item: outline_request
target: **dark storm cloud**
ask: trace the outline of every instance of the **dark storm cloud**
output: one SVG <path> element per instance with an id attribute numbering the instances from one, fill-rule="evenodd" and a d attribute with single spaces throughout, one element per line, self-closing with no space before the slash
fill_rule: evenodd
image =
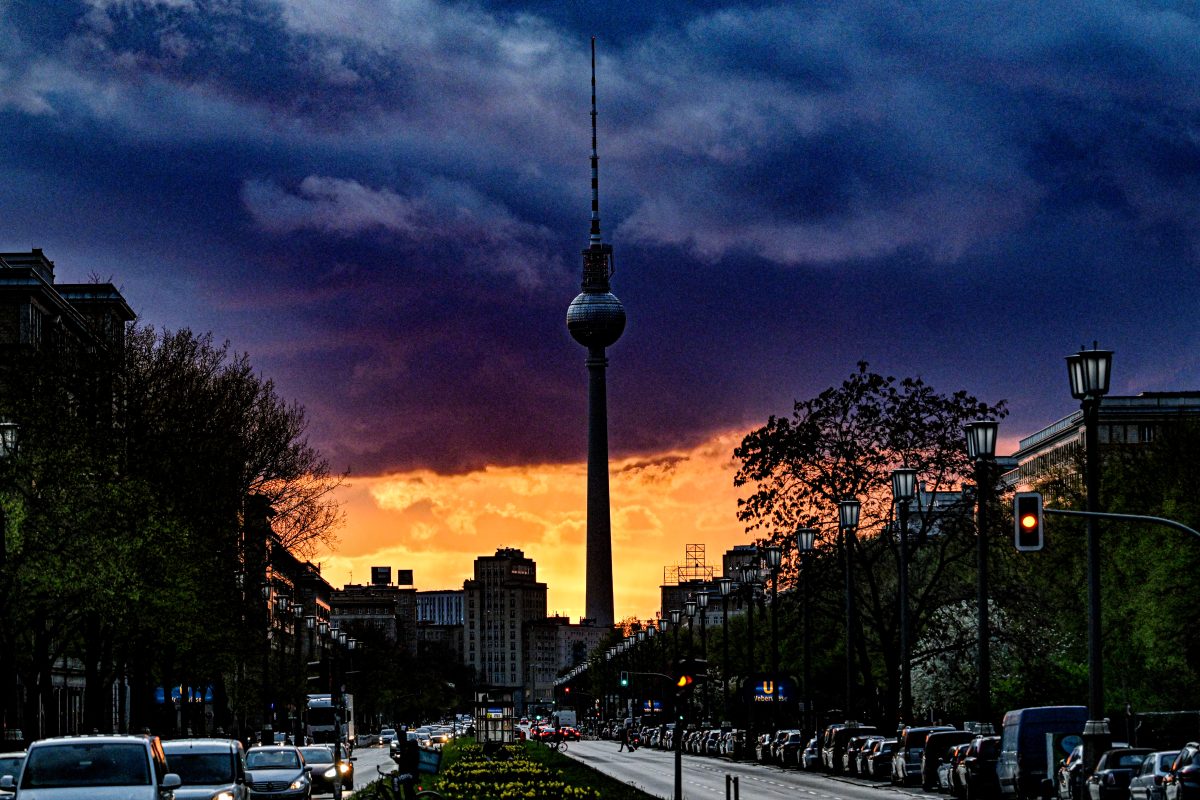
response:
<path id="1" fill-rule="evenodd" d="M 587 227 L 588 35 L 599 38 L 602 222 L 618 253 L 614 289 L 630 308 L 629 329 L 610 355 L 614 452 L 664 451 L 721 429 L 755 422 L 840 378 L 863 356 L 882 369 L 1013 402 L 1012 424 L 1034 427 L 1063 412 L 1059 355 L 1096 336 L 1120 352 L 1131 391 L 1200 385 L 1193 320 L 1200 232 L 1200 23 L 1192 4 L 1146 2 L 452 3 L 421 0 L 93 0 L 47 4 L 15 0 L 0 16 L 0 160 L 6 248 L 44 247 L 67 280 L 96 268 L 113 275 L 148 322 L 227 335 L 310 409 L 315 436 L 336 463 L 364 473 L 423 465 L 443 469 L 576 458 L 583 452 L 583 355 L 562 327 Z M 1038 387 L 1013 384 L 1012 362 L 1038 363 Z"/>

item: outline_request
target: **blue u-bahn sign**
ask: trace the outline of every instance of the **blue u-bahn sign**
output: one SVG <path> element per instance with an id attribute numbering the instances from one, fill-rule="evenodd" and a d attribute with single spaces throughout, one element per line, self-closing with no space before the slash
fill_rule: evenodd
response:
<path id="1" fill-rule="evenodd" d="M 748 689 L 749 699 L 753 703 L 767 704 L 786 703 L 791 702 L 796 695 L 794 682 L 789 677 L 766 674 L 759 674 L 754 676 Z"/>

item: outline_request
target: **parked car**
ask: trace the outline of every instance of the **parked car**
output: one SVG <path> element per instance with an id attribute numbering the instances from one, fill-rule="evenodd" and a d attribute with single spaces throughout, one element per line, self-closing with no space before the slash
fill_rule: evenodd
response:
<path id="1" fill-rule="evenodd" d="M 999 787 L 996 767 L 999 754 L 1001 740 L 1000 736 L 981 736 L 973 739 L 955 766 L 955 778 L 952 785 L 952 793 L 967 800 L 996 800 L 999 796 Z"/>
<path id="2" fill-rule="evenodd" d="M 883 738 L 880 734 L 867 734 L 853 737 L 847 741 L 842 758 L 842 768 L 845 773 L 853 775 L 860 774 L 859 761 L 859 755 L 862 749 L 872 743 Z"/>
<path id="3" fill-rule="evenodd" d="M 311 768 L 310 777 L 313 792 L 333 792 L 336 778 L 340 772 L 342 786 L 352 788 L 354 780 L 354 757 L 348 758 L 343 754 L 335 772 L 335 761 L 332 747 L 325 745 L 313 745 L 299 748 L 304 764 Z"/>
<path id="4" fill-rule="evenodd" d="M 19 777 L 6 775 L 0 778 L 0 789 L 10 791 L 16 788 L 22 800 L 49 800 L 62 797 L 85 798 L 89 800 L 156 800 L 180 787 L 182 783 L 179 775 L 168 771 L 166 758 L 159 737 L 124 735 L 95 735 L 58 737 L 36 741 L 30 745 Z"/>
<path id="5" fill-rule="evenodd" d="M 800 767 L 810 771 L 819 769 L 820 763 L 820 750 L 819 746 L 820 736 L 813 736 L 807 743 L 800 756 Z"/>
<path id="6" fill-rule="evenodd" d="M 291 746 L 260 746 L 251 748 L 246 755 L 246 774 L 252 800 L 309 800 L 312 792 L 311 779 L 311 768 L 306 768 L 298 748 Z"/>
<path id="7" fill-rule="evenodd" d="M 831 754 L 830 748 L 832 740 L 833 734 L 837 731 L 845 727 L 845 723 L 833 723 L 825 728 L 821 734 L 820 749 L 820 756 L 819 769 L 832 770 L 832 766 L 827 762 Z"/>
<path id="8" fill-rule="evenodd" d="M 1163 781 L 1164 800 L 1195 800 L 1200 797 L 1200 743 L 1190 741 L 1178 753 Z"/>
<path id="9" fill-rule="evenodd" d="M 953 748 L 961 744 L 968 744 L 976 735 L 970 732 L 959 730 L 934 731 L 928 734 L 921 756 L 919 778 L 923 789 L 927 791 L 936 788 L 938 781 L 938 768 L 950 757 Z"/>
<path id="10" fill-rule="evenodd" d="M 800 730 L 792 729 L 781 729 L 776 731 L 772 739 L 771 748 L 771 759 L 773 763 L 782 764 L 782 748 L 784 744 L 792 734 L 801 734 Z"/>
<path id="11" fill-rule="evenodd" d="M 1083 768 L 1083 747 L 1081 743 L 1074 747 L 1066 757 L 1059 762 L 1055 772 L 1055 794 L 1058 800 L 1079 800 L 1082 796 L 1082 789 L 1085 772 Z"/>
<path id="12" fill-rule="evenodd" d="M 770 758 L 770 748 L 773 737 L 769 732 L 758 736 L 756 741 L 755 754 L 756 760 L 761 763 L 767 763 Z"/>
<path id="13" fill-rule="evenodd" d="M 870 777 L 870 758 L 880 747 L 885 740 L 883 736 L 873 737 L 860 749 L 858 755 L 857 774 L 864 777 Z"/>
<path id="14" fill-rule="evenodd" d="M 940 758 L 937 770 L 937 782 L 936 791 L 944 792 L 952 795 L 956 795 L 956 768 L 961 761 L 965 750 L 969 748 L 969 744 L 956 744 L 948 747 L 945 754 Z M 928 745 L 924 754 L 928 757 L 930 752 Z"/>
<path id="15" fill-rule="evenodd" d="M 842 773 L 844 766 L 843 756 L 848 742 L 855 737 L 869 735 L 880 735 L 879 731 L 873 726 L 849 722 L 832 732 L 822 751 L 822 761 L 832 773 Z"/>
<path id="16" fill-rule="evenodd" d="M 791 731 L 779 749 L 780 757 L 780 762 L 782 766 L 800 766 L 800 758 L 805 746 L 804 735 L 798 730 Z"/>
<path id="17" fill-rule="evenodd" d="M 1013 710 L 1005 713 L 997 771 L 1001 797 L 1025 800 L 1047 796 L 1053 792 L 1053 785 L 1046 776 L 1048 768 L 1046 738 L 1047 734 L 1058 734 L 1066 753 L 1078 743 L 1069 737 L 1081 735 L 1087 718 L 1087 709 L 1083 706 L 1046 706 Z"/>
<path id="18" fill-rule="evenodd" d="M 897 738 L 897 745 L 893 754 L 892 784 L 897 785 L 906 785 L 920 780 L 923 754 L 927 737 L 934 732 L 956 730 L 951 726 L 907 726 Z"/>
<path id="19" fill-rule="evenodd" d="M 866 776 L 874 780 L 888 780 L 892 773 L 894 754 L 898 739 L 885 739 L 873 751 L 868 757 L 868 767 Z"/>
<path id="20" fill-rule="evenodd" d="M 1102 754 L 1093 772 L 1086 780 L 1087 797 L 1091 800 L 1129 800 L 1129 786 L 1133 776 L 1140 770 L 1143 761 L 1153 750 L 1149 748 L 1113 748 Z"/>
<path id="21" fill-rule="evenodd" d="M 0 778 L 7 776 L 12 777 L 15 783 L 19 778 L 20 770 L 26 754 L 23 750 L 19 752 L 10 752 L 0 753 Z M 9 800 L 16 795 L 12 792 L 0 790 L 0 800 Z"/>
<path id="22" fill-rule="evenodd" d="M 207 800 L 218 797 L 228 800 L 249 800 L 249 791 L 246 785 L 245 750 L 241 742 L 236 739 L 188 739 L 167 741 L 162 744 L 167 760 L 168 769 L 180 776 L 183 785 L 173 793 L 176 800 Z"/>
<path id="23" fill-rule="evenodd" d="M 1163 785 L 1164 778 L 1179 752 L 1177 750 L 1153 752 L 1145 758 L 1139 771 L 1131 780 L 1129 790 L 1131 800 L 1164 800 Z"/>

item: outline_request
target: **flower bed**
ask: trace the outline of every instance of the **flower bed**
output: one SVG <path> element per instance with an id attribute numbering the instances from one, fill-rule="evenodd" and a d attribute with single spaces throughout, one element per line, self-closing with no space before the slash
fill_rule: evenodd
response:
<path id="1" fill-rule="evenodd" d="M 438 776 L 438 790 L 452 800 L 556 800 L 563 797 L 572 800 L 599 800 L 600 794 L 595 789 L 569 785 L 547 767 L 528 758 L 523 748 L 514 745 L 502 748 L 494 759 L 489 760 L 477 744 L 463 745 L 460 758 Z"/>

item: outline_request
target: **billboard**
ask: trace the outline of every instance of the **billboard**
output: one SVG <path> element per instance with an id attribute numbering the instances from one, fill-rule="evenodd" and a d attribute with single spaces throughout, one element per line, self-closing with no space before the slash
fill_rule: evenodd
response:
<path id="1" fill-rule="evenodd" d="M 409 586 L 413 585 L 413 570 L 409 569 L 396 569 L 396 584 L 400 586 Z"/>
<path id="2" fill-rule="evenodd" d="M 387 566 L 371 566 L 371 585 L 389 585 L 391 582 L 391 568 Z"/>

